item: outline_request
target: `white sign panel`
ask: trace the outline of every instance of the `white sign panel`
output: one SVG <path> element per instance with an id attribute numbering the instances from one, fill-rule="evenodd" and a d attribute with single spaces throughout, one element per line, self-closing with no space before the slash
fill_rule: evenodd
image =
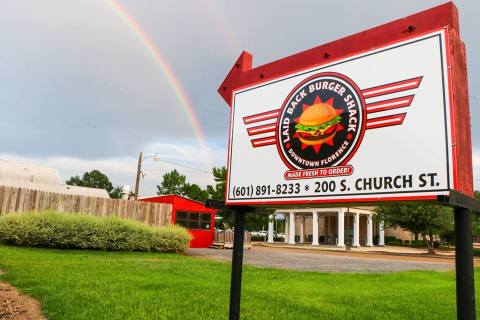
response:
<path id="1" fill-rule="evenodd" d="M 313 202 L 356 202 L 386 199 L 419 199 L 447 193 L 451 187 L 452 169 L 449 86 L 445 32 L 441 30 L 323 65 L 235 91 L 232 103 L 226 204 L 297 204 Z"/>

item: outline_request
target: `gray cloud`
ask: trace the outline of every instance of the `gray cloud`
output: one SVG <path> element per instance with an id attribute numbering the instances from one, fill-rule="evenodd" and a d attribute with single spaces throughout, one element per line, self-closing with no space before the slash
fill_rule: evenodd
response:
<path id="1" fill-rule="evenodd" d="M 90 161 L 97 159 L 134 159 L 138 151 L 162 143 L 196 146 L 197 140 L 186 116 L 160 68 L 137 36 L 106 1 L 69 1 L 59 0 L 29 1 L 8 0 L 0 3 L 0 32 L 2 39 L 0 54 L 0 107 L 3 115 L 0 119 L 0 143 L 3 153 L 36 159 L 72 158 Z M 218 163 L 224 163 L 229 110 L 215 91 L 243 48 L 254 54 L 254 64 L 259 65 L 439 4 L 444 1 L 362 1 L 321 2 L 312 0 L 296 1 L 244 1 L 240 2 L 213 0 L 193 1 L 143 1 L 125 0 L 120 2 L 138 22 L 160 49 L 190 96 Z M 480 116 L 477 89 L 480 85 L 480 65 L 477 58 L 480 54 L 480 41 L 477 34 L 479 3 L 475 1 L 456 1 L 460 12 L 462 35 L 468 51 L 473 143 L 476 149 L 480 150 Z"/>

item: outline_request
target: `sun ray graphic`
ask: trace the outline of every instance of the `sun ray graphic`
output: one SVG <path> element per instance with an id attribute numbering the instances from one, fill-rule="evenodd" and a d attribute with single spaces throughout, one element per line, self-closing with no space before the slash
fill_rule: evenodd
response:
<path id="1" fill-rule="evenodd" d="M 333 146 L 336 134 L 344 129 L 340 122 L 343 111 L 342 109 L 336 109 L 334 106 L 334 99 L 333 97 L 324 102 L 317 96 L 312 105 L 303 104 L 302 109 L 302 114 L 294 120 L 297 130 L 293 137 L 301 140 L 301 150 L 304 150 L 311 146 L 317 155 L 324 144 L 325 145 Z"/>

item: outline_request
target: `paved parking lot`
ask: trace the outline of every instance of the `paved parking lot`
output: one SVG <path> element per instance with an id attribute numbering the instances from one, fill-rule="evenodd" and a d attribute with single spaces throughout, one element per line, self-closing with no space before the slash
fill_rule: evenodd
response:
<path id="1" fill-rule="evenodd" d="M 260 267 L 266 267 L 307 271 L 330 272 L 385 272 L 415 270 L 447 270 L 454 269 L 454 259 L 438 258 L 387 255 L 360 253 L 337 252 L 314 250 L 307 250 L 283 248 L 259 247 L 255 246 L 250 250 L 244 250 L 244 263 Z M 188 249 L 186 254 L 191 256 L 224 261 L 231 261 L 232 250 L 226 249 Z"/>

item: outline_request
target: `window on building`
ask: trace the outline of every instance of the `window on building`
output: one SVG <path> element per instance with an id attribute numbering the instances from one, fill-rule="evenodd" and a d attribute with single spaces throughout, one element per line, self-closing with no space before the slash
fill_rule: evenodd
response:
<path id="1" fill-rule="evenodd" d="M 197 213 L 190 213 L 192 212 L 188 213 L 188 217 L 187 222 L 188 229 L 199 229 L 199 214 Z"/>
<path id="2" fill-rule="evenodd" d="M 176 224 L 181 226 L 187 228 L 187 212 L 177 212 L 176 217 Z"/>
<path id="3" fill-rule="evenodd" d="M 200 223 L 200 229 L 202 229 L 206 230 L 210 229 L 211 223 L 210 214 L 201 214 Z"/>
<path id="4" fill-rule="evenodd" d="M 205 214 L 193 212 L 177 211 L 176 216 L 176 224 L 189 229 L 204 230 L 209 230 L 211 226 L 211 218 L 210 220 L 211 214 Z"/>

